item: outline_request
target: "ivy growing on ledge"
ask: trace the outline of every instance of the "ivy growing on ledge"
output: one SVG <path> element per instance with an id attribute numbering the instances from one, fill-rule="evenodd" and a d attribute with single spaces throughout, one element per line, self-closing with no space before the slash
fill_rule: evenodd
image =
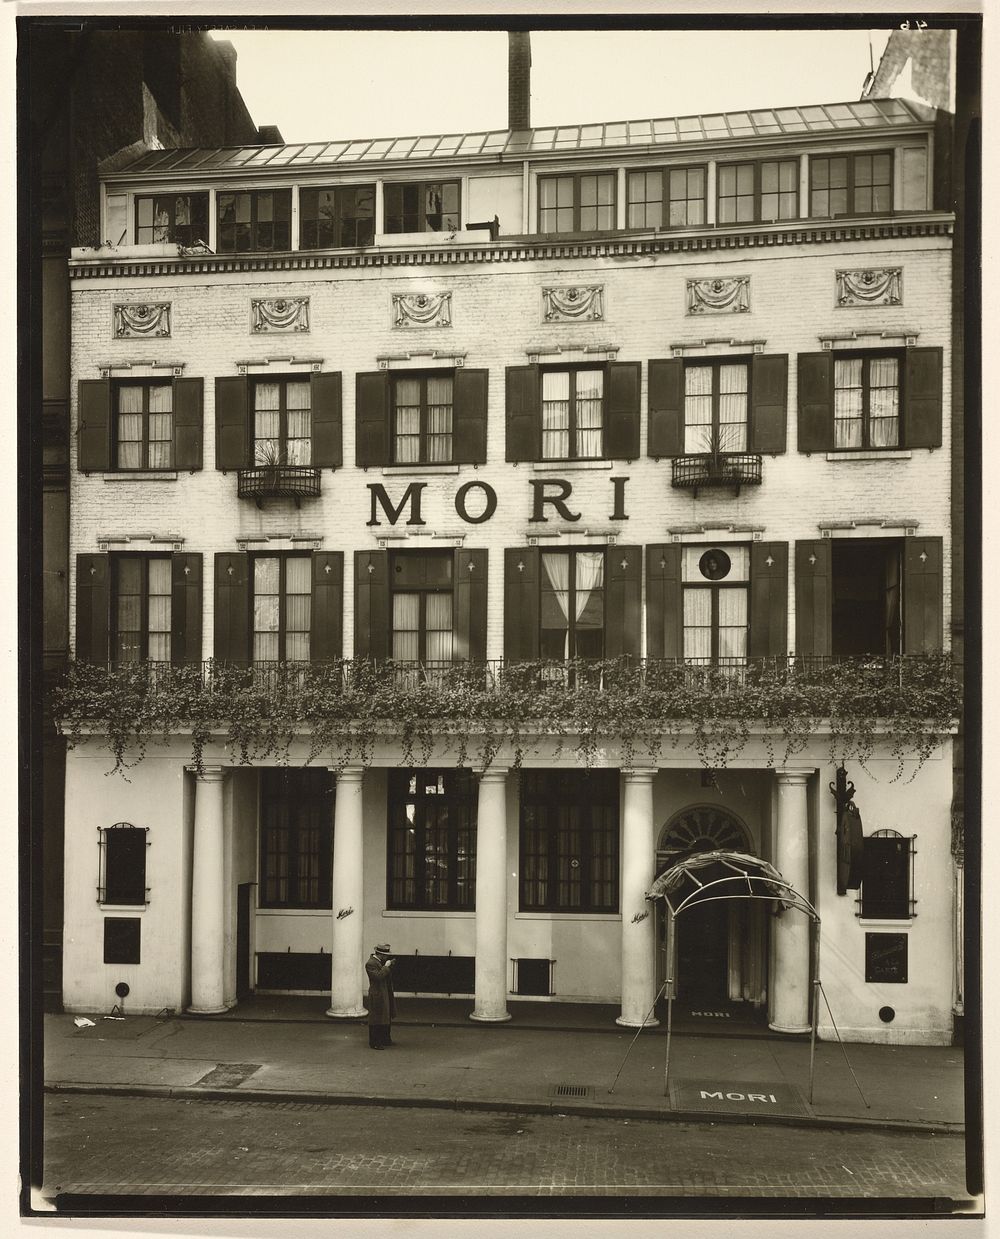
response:
<path id="1" fill-rule="evenodd" d="M 657 757 L 666 746 L 689 748 L 707 769 L 725 768 L 758 733 L 770 764 L 790 760 L 820 730 L 828 735 L 831 761 L 867 761 L 881 744 L 897 759 L 897 780 L 909 759 L 919 769 L 960 714 L 960 683 L 948 655 L 843 660 L 804 658 L 745 660 L 729 666 L 637 659 L 430 664 L 353 662 L 264 664 L 245 667 L 209 662 L 199 665 L 132 664 L 114 667 L 74 663 L 54 691 L 53 711 L 71 747 L 86 735 L 99 735 L 114 757 L 113 771 L 123 773 L 141 760 L 151 742 L 189 733 L 192 764 L 199 770 L 207 743 L 222 738 L 238 762 L 289 762 L 294 741 L 308 741 L 308 759 L 341 768 L 349 764 L 369 765 L 378 740 L 391 737 L 401 748 L 401 764 L 429 764 L 437 742 L 447 735 L 461 765 L 488 767 L 502 747 L 512 751 L 515 767 L 538 748 L 541 737 L 554 738 L 559 752 L 568 745 L 582 764 L 591 765 L 603 743 L 614 743 L 623 766 Z"/>

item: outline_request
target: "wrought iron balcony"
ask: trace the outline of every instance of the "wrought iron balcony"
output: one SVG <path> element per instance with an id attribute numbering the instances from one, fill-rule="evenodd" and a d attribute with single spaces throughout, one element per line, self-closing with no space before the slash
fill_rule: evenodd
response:
<path id="1" fill-rule="evenodd" d="M 760 454 L 744 453 L 716 452 L 675 457 L 672 462 L 672 487 L 693 490 L 696 498 L 699 488 L 719 488 L 732 487 L 737 494 L 743 485 L 760 485 L 762 478 L 762 458 Z"/>
<path id="2" fill-rule="evenodd" d="M 263 507 L 263 499 L 293 499 L 298 507 L 302 498 L 317 498 L 320 494 L 320 469 L 309 466 L 274 464 L 262 464 L 250 468 L 240 469 L 238 473 L 238 498 L 253 499 L 258 507 Z"/>

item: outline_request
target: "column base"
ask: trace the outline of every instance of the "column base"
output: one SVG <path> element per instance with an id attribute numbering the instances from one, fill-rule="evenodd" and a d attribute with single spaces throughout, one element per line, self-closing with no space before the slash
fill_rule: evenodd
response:
<path id="1" fill-rule="evenodd" d="M 510 1013 L 506 1012 L 500 1015 L 483 1015 L 475 1012 L 469 1013 L 469 1018 L 477 1022 L 490 1023 L 501 1023 L 509 1021 L 512 1017 Z"/>
<path id="2" fill-rule="evenodd" d="M 660 1022 L 657 1018 L 649 1018 L 645 1020 L 636 1021 L 620 1016 L 614 1021 L 617 1025 L 630 1028 L 652 1028 L 658 1026 Z"/>
<path id="3" fill-rule="evenodd" d="M 783 1025 L 769 1022 L 768 1027 L 770 1031 L 787 1034 L 798 1035 L 809 1033 L 811 1030 L 811 1025 L 807 1023 L 800 1025 Z"/>
<path id="4" fill-rule="evenodd" d="M 209 1007 L 205 1006 L 196 1006 L 192 1005 L 185 1009 L 187 1014 L 202 1015 L 211 1015 L 223 1013 L 231 1009 L 229 1005 L 213 1006 Z"/>
<path id="5" fill-rule="evenodd" d="M 325 1012 L 325 1016 L 334 1019 L 356 1019 L 364 1017 L 366 1018 L 368 1014 L 367 1009 L 363 1007 L 344 1010 L 330 1008 Z"/>

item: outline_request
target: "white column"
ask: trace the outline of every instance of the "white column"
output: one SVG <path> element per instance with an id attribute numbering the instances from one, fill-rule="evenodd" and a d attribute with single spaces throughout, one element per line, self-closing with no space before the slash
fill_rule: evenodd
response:
<path id="1" fill-rule="evenodd" d="M 226 1010 L 224 972 L 225 946 L 224 855 L 223 766 L 206 766 L 196 777 L 192 879 L 191 938 L 191 1012 L 212 1015 Z"/>
<path id="2" fill-rule="evenodd" d="M 331 1003 L 326 1015 L 336 1018 L 356 1018 L 366 1014 L 362 999 L 364 954 L 363 939 L 363 768 L 351 767 L 339 772 L 336 782 L 334 840 L 332 868 L 332 969 Z"/>
<path id="3" fill-rule="evenodd" d="M 475 1007 L 469 1018 L 484 1022 L 504 1022 L 511 1018 L 507 1008 L 507 844 L 506 769 L 490 767 L 479 778 L 476 847 L 475 938 Z"/>
<path id="4" fill-rule="evenodd" d="M 655 849 L 652 788 L 654 769 L 624 770 L 624 800 L 621 869 L 621 927 L 622 939 L 621 1014 L 615 1022 L 628 1027 L 654 1026 L 659 1021 L 650 1013 L 656 993 L 655 946 L 653 905 L 643 897 L 655 878 Z"/>
<path id="5" fill-rule="evenodd" d="M 810 1029 L 810 919 L 798 909 L 787 909 L 772 919 L 774 938 L 774 973 L 771 984 L 770 1029 L 780 1032 L 803 1033 Z M 787 883 L 805 897 L 809 898 L 809 844 L 807 802 L 808 771 L 779 771 L 777 775 L 777 815 L 773 863 Z"/>

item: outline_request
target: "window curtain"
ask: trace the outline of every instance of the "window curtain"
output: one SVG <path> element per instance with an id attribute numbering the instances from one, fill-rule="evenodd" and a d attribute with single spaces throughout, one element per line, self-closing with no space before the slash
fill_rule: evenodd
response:
<path id="1" fill-rule="evenodd" d="M 419 656 L 419 595 L 415 593 L 394 593 L 393 598 L 393 628 L 392 657 L 399 661 L 416 661 Z"/>
<path id="2" fill-rule="evenodd" d="M 123 386 L 118 389 L 118 467 L 122 469 L 138 469 L 142 467 L 143 409 L 143 388 L 139 386 Z"/>
<path id="3" fill-rule="evenodd" d="M 542 372 L 542 457 L 546 459 L 560 459 L 569 457 L 569 391 L 570 377 L 567 371 Z"/>
<path id="4" fill-rule="evenodd" d="M 869 409 L 870 443 L 873 448 L 897 447 L 899 439 L 899 420 L 898 359 L 891 358 L 873 358 L 870 363 L 869 378 Z"/>
<path id="5" fill-rule="evenodd" d="M 747 413 L 748 369 L 746 365 L 722 365 L 719 372 L 720 386 L 719 415 L 719 450 L 723 452 L 744 452 L 747 447 Z"/>
<path id="6" fill-rule="evenodd" d="M 562 554 L 542 554 L 542 564 L 549 583 L 548 592 L 555 601 L 561 614 L 562 622 L 565 631 L 563 657 L 567 659 L 569 651 L 569 556 Z"/>
<path id="7" fill-rule="evenodd" d="M 860 448 L 863 442 L 863 419 L 862 358 L 857 358 L 835 360 L 834 447 L 841 449 Z"/>
<path id="8" fill-rule="evenodd" d="M 414 463 L 419 461 L 420 443 L 420 384 L 418 379 L 398 379 L 395 385 L 395 459 L 397 463 Z"/>
<path id="9" fill-rule="evenodd" d="M 711 591 L 707 589 L 685 589 L 683 600 L 684 628 L 683 647 L 685 660 L 709 661 L 711 657 Z"/>
<path id="10" fill-rule="evenodd" d="M 278 382 L 256 383 L 254 390 L 254 458 L 256 464 L 278 463 L 280 456 L 280 391 Z"/>
<path id="11" fill-rule="evenodd" d="M 447 593 L 431 593 L 426 596 L 426 653 L 428 662 L 446 662 L 451 660 L 453 635 L 452 628 L 452 595 Z"/>
<path id="12" fill-rule="evenodd" d="M 577 449 L 577 456 L 583 458 L 597 458 L 601 456 L 603 376 L 602 371 L 579 371 L 576 375 Z"/>
<path id="13" fill-rule="evenodd" d="M 150 661 L 169 662 L 171 657 L 171 601 L 172 585 L 171 560 L 164 558 L 148 560 L 148 657 Z"/>
<path id="14" fill-rule="evenodd" d="M 141 564 L 138 559 L 122 558 L 117 564 L 116 635 L 116 662 L 121 663 L 138 662 L 140 655 L 141 595 Z"/>
<path id="15" fill-rule="evenodd" d="M 253 656 L 255 661 L 277 661 L 279 654 L 279 562 L 276 557 L 254 559 L 254 643 Z"/>
<path id="16" fill-rule="evenodd" d="M 719 660 L 745 660 L 747 652 L 747 591 L 743 589 L 720 589 L 719 594 Z"/>
<path id="17" fill-rule="evenodd" d="M 452 457 L 453 383 L 451 376 L 428 376 L 427 381 L 427 439 L 428 461 L 433 462 L 449 462 Z"/>
<path id="18" fill-rule="evenodd" d="M 685 454 L 707 453 L 712 449 L 712 368 L 708 365 L 685 368 Z"/>
<path id="19" fill-rule="evenodd" d="M 172 467 L 172 386 L 167 384 L 149 386 L 149 397 L 148 468 L 153 469 L 166 469 Z"/>
<path id="20" fill-rule="evenodd" d="M 287 429 L 287 441 L 286 460 L 289 465 L 307 466 L 311 464 L 311 388 L 309 382 L 289 382 L 286 389 Z"/>
<path id="21" fill-rule="evenodd" d="M 286 594 L 285 639 L 285 658 L 290 661 L 308 661 L 310 653 L 311 601 L 311 562 L 309 558 L 297 557 L 286 559 L 285 590 Z"/>
<path id="22" fill-rule="evenodd" d="M 604 554 L 599 552 L 582 552 L 575 556 L 576 566 L 576 578 L 575 621 L 580 620 L 590 600 L 592 592 L 603 588 Z"/>

